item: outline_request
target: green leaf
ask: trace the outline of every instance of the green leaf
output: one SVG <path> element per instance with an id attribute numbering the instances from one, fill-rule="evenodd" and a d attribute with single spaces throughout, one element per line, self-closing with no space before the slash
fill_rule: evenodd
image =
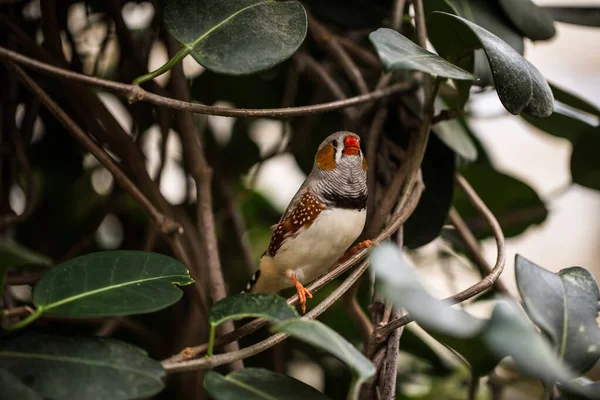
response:
<path id="1" fill-rule="evenodd" d="M 539 118 L 521 114 L 521 117 L 530 124 L 541 130 L 554 136 L 564 138 L 574 143 L 580 138 L 583 132 L 590 130 L 592 126 L 580 119 L 567 115 L 561 111 L 554 111 L 550 116 L 543 118 Z"/>
<path id="2" fill-rule="evenodd" d="M 591 114 L 596 116 L 600 116 L 600 109 L 585 99 L 573 94 L 566 90 L 561 88 L 553 83 L 549 83 L 554 96 L 555 100 L 580 111 Z"/>
<path id="3" fill-rule="evenodd" d="M 272 328 L 275 331 L 287 333 L 297 339 L 322 349 L 330 353 L 349 366 L 355 375 L 355 384 L 351 390 L 351 394 L 348 398 L 356 399 L 360 391 L 361 383 L 375 375 L 376 369 L 372 362 L 353 346 L 336 332 L 318 321 L 310 320 L 293 319 L 285 321 L 279 323 Z"/>
<path id="4" fill-rule="evenodd" d="M 275 294 L 245 293 L 241 293 L 226 297 L 218 302 L 210 309 L 208 318 L 211 325 L 216 326 L 228 320 L 237 320 L 250 317 L 263 318 L 271 322 L 280 321 L 292 318 L 298 318 L 299 315 L 295 309 L 289 305 L 284 298 Z"/>
<path id="5" fill-rule="evenodd" d="M 551 348 L 535 330 L 524 314 L 513 301 L 508 299 L 497 304 L 490 320 L 481 320 L 457 308 L 453 308 L 449 302 L 436 299 L 429 294 L 420 283 L 416 273 L 403 258 L 398 248 L 390 244 L 384 244 L 372 252 L 371 260 L 383 294 L 398 307 L 405 308 L 417 322 L 431 335 L 453 348 L 466 358 L 477 376 L 485 375 L 504 357 L 511 356 L 520 370 L 527 374 L 541 379 L 568 383 L 573 377 L 560 363 L 553 353 Z"/>
<path id="6" fill-rule="evenodd" d="M 524 303 L 525 309 L 531 319 L 549 337 L 555 348 L 559 358 L 564 361 L 576 372 L 583 374 L 593 366 L 600 357 L 600 329 L 596 321 L 600 309 L 598 303 L 600 295 L 596 281 L 590 272 L 580 267 L 575 267 L 564 269 L 555 274 L 537 265 L 517 254 L 515 260 L 515 268 L 517 285 Z"/>
<path id="7" fill-rule="evenodd" d="M 303 6 L 297 1 L 280 2 L 271 0 L 230 0 L 226 1 L 194 0 L 166 0 L 164 8 L 164 21 L 167 31 L 176 38 L 193 58 L 204 67 L 215 72 L 234 75 L 249 74 L 270 68 L 290 57 L 303 42 L 307 29 L 307 18 Z"/>
<path id="8" fill-rule="evenodd" d="M 72 338 L 35 334 L 25 334 L 11 340 L 0 340 L 0 365 L 26 382 L 29 387 L 47 398 L 66 400 L 78 400 L 82 399 L 95 400 L 117 400 L 149 397 L 163 389 L 164 385 L 165 373 L 160 363 L 149 358 L 144 350 L 117 340 L 97 338 Z"/>
<path id="9" fill-rule="evenodd" d="M 520 31 L 523 35 L 533 40 L 547 40 L 553 37 L 556 32 L 552 17 L 541 8 L 537 6 L 529 0 L 499 0 L 499 3 L 505 13 L 511 21 Z"/>
<path id="10" fill-rule="evenodd" d="M 404 245 L 411 249 L 423 246 L 429 243 L 439 236 L 443 226 L 446 222 L 449 210 L 452 204 L 454 188 L 456 165 L 456 154 L 435 135 L 430 137 L 421 167 L 423 182 L 427 189 L 423 193 L 416 208 L 404 225 Z M 436 132 L 439 127 L 436 125 Z"/>
<path id="11" fill-rule="evenodd" d="M 19 380 L 17 376 L 6 370 L 0 368 L 0 400 L 45 400 L 41 395 Z"/>
<path id="12" fill-rule="evenodd" d="M 574 144 L 570 162 L 571 173 L 573 182 L 592 189 L 600 190 L 600 159 L 598 156 L 598 151 L 600 148 L 600 127 L 594 127 L 582 133 L 580 137 Z"/>
<path id="13" fill-rule="evenodd" d="M 175 259 L 161 254 L 137 251 L 125 251 L 119 250 L 93 253 L 77 257 L 55 266 L 41 277 L 33 291 L 33 302 L 43 313 L 72 317 L 102 317 L 148 313 L 162 309 L 178 301 L 182 295 L 182 291 L 173 285 L 187 285 L 193 282 L 186 267 Z"/>
<path id="14" fill-rule="evenodd" d="M 7 240 L 0 240 L 0 270 L 15 268 L 31 264 L 44 265 L 52 265 L 52 259 L 42 254 L 38 253 L 15 242 Z"/>
<path id="15" fill-rule="evenodd" d="M 288 400 L 292 400 L 296 399 L 305 400 L 309 399 L 324 400 L 329 398 L 314 388 L 288 376 L 276 373 L 265 369 L 255 368 L 245 368 L 241 370 L 233 372 L 225 376 L 213 371 L 208 371 L 205 376 L 204 381 L 204 387 L 215 400 Z"/>
<path id="16" fill-rule="evenodd" d="M 557 21 L 572 24 L 594 27 L 600 26 L 600 7 L 587 7 L 583 6 L 581 7 L 541 7 L 547 12 Z"/>
<path id="17" fill-rule="evenodd" d="M 472 162 L 476 160 L 478 155 L 478 151 L 472 139 L 462 125 L 455 119 L 437 122 L 432 129 L 439 139 L 458 155 L 468 162 Z M 436 110 L 442 109 L 443 102 L 436 100 Z"/>
<path id="18" fill-rule="evenodd" d="M 518 114 L 523 111 L 531 115 L 543 117 L 551 114 L 553 109 L 553 96 L 548 84 L 538 70 L 510 46 L 495 35 L 475 24 L 461 17 L 443 12 L 432 12 L 429 18 L 430 23 L 443 25 L 450 30 L 454 30 L 454 35 L 460 35 L 463 49 L 483 47 L 491 68 L 498 96 L 506 109 L 513 114 Z"/>
<path id="19" fill-rule="evenodd" d="M 452 64 L 441 57 L 424 49 L 396 31 L 386 28 L 379 28 L 378 30 L 369 34 L 369 38 L 376 50 L 378 55 L 381 60 L 386 71 L 411 70 L 415 70 L 429 73 L 433 75 L 462 80 L 478 80 L 476 76 Z"/>

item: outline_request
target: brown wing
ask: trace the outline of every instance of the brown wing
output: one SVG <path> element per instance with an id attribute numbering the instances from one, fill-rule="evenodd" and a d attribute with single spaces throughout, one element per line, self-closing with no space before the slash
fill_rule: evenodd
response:
<path id="1" fill-rule="evenodd" d="M 306 191 L 296 198 L 294 198 L 283 217 L 277 225 L 271 239 L 269 247 L 267 252 L 269 256 L 273 257 L 277 252 L 283 243 L 288 239 L 294 237 L 302 231 L 310 226 L 322 211 L 326 208 L 325 204 L 319 202 L 309 191 Z"/>

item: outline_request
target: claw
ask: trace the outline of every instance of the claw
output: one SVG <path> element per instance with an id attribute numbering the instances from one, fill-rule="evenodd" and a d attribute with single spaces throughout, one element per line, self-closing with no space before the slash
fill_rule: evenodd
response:
<path id="1" fill-rule="evenodd" d="M 379 243 L 367 239 L 357 244 L 349 250 L 340 258 L 339 262 L 342 262 L 347 260 L 355 254 L 360 250 L 364 248 L 369 248 L 372 246 L 379 246 Z"/>
<path id="2" fill-rule="evenodd" d="M 307 297 L 312 299 L 312 293 L 301 284 L 292 273 L 289 277 L 291 279 L 295 286 L 298 294 L 299 299 L 299 303 L 300 303 L 302 308 L 302 312 L 305 313 L 306 311 L 306 295 Z"/>

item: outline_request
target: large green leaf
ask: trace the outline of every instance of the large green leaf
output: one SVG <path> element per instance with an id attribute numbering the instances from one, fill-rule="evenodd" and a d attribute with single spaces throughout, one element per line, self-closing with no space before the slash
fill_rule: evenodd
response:
<path id="1" fill-rule="evenodd" d="M 144 350 L 118 340 L 83 337 L 76 338 L 52 336 L 37 334 L 25 334 L 13 339 L 0 341 L 0 366 L 21 379 L 31 388 L 46 398 L 66 400 L 113 400 L 143 398 L 148 397 L 162 390 L 164 386 L 165 373 L 160 363 L 149 358 Z"/>
<path id="2" fill-rule="evenodd" d="M 329 398 L 317 390 L 293 378 L 264 369 L 256 368 L 246 368 L 239 371 L 233 372 L 225 376 L 213 371 L 208 371 L 204 378 L 204 387 L 215 400 L 296 400 L 305 400 L 309 399 L 324 400 Z"/>
<path id="3" fill-rule="evenodd" d="M 38 253 L 15 242 L 7 240 L 0 240 L 0 271 L 6 269 L 19 267 L 32 264 L 43 265 L 52 265 L 52 260 L 48 257 Z"/>
<path id="4" fill-rule="evenodd" d="M 554 96 L 555 100 L 575 109 L 597 116 L 600 116 L 600 109 L 587 100 L 564 89 L 552 83 L 549 83 Z"/>
<path id="5" fill-rule="evenodd" d="M 430 24 L 439 24 L 446 27 L 454 36 L 448 35 L 447 39 L 441 39 L 441 32 L 437 35 L 438 41 L 446 43 L 450 40 L 460 40 L 462 51 L 482 47 L 490 64 L 498 96 L 506 109 L 513 114 L 518 114 L 523 111 L 531 115 L 542 117 L 550 115 L 553 109 L 553 96 L 548 84 L 538 70 L 505 42 L 490 32 L 464 18 L 446 12 L 432 12 L 429 17 Z M 458 45 L 454 45 L 450 52 L 456 49 Z M 446 56 L 451 58 L 451 53 Z M 455 58 L 459 55 L 455 54 Z"/>
<path id="6" fill-rule="evenodd" d="M 18 377 L 7 370 L 3 369 L 0 369 L 0 400 L 45 400 L 41 395 L 31 388 L 23 383 Z"/>
<path id="7" fill-rule="evenodd" d="M 307 18 L 303 6 L 297 1 L 280 2 L 272 0 L 166 0 L 164 10 L 164 22 L 167 30 L 186 48 L 196 61 L 206 68 L 216 72 L 236 75 L 252 73 L 267 69 L 290 57 L 303 42 L 307 28 Z"/>
<path id="8" fill-rule="evenodd" d="M 556 32 L 552 18 L 549 14 L 529 0 L 499 0 L 499 3 L 510 20 L 520 31 L 525 36 L 533 40 L 547 40 L 553 37 Z"/>
<path id="9" fill-rule="evenodd" d="M 250 317 L 263 318 L 271 322 L 280 321 L 292 318 L 298 318 L 299 315 L 295 309 L 289 305 L 284 298 L 275 294 L 266 294 L 240 293 L 225 298 L 216 303 L 209 311 L 209 324 L 216 326 L 228 320 L 236 320 Z"/>
<path id="10" fill-rule="evenodd" d="M 100 317 L 148 313 L 162 309 L 178 301 L 182 295 L 182 291 L 173 285 L 186 285 L 193 282 L 185 266 L 173 258 L 160 254 L 147 252 L 118 250 L 94 253 L 76 257 L 54 267 L 41 277 L 33 291 L 33 301 L 39 312 L 72 317 Z"/>
<path id="11" fill-rule="evenodd" d="M 403 258 L 399 248 L 390 244 L 384 244 L 372 252 L 371 260 L 383 294 L 397 306 L 406 309 L 416 321 L 430 334 L 453 348 L 467 359 L 475 374 L 480 376 L 485 374 L 504 357 L 511 356 L 519 369 L 525 373 L 543 380 L 559 381 L 568 385 L 573 376 L 559 362 L 548 343 L 539 335 L 524 314 L 512 300 L 501 301 L 496 306 L 490 320 L 481 320 L 457 308 L 453 308 L 449 302 L 436 299 L 429 294 L 420 283 L 416 273 Z"/>
<path id="12" fill-rule="evenodd" d="M 566 114 L 561 111 L 555 111 L 550 116 L 543 118 L 532 117 L 522 113 L 521 116 L 525 121 L 551 135 L 567 139 L 572 142 L 576 142 L 581 136 L 583 132 L 590 130 L 591 125 L 582 120 Z"/>
<path id="13" fill-rule="evenodd" d="M 594 27 L 600 26 L 600 7 L 588 7 L 582 6 L 580 7 L 541 7 L 547 12 L 557 21 L 573 24 Z"/>
<path id="14" fill-rule="evenodd" d="M 600 294 L 596 281 L 590 272 L 580 267 L 575 267 L 564 269 L 555 274 L 531 262 L 520 255 L 516 255 L 515 262 L 516 282 L 528 315 L 552 341 L 560 359 L 565 361 L 573 370 L 582 374 L 591 368 L 600 357 L 600 329 L 596 321 L 600 309 L 598 304 Z"/>
<path id="15" fill-rule="evenodd" d="M 381 60 L 386 71 L 409 70 L 416 70 L 425 72 L 442 77 L 464 80 L 478 80 L 476 76 L 456 66 L 439 56 L 424 49 L 396 31 L 388 28 L 379 28 L 378 30 L 369 34 L 369 38 L 376 50 L 378 55 Z"/>
<path id="16" fill-rule="evenodd" d="M 351 344 L 336 332 L 318 321 L 313 321 L 298 319 L 292 319 L 278 323 L 272 328 L 273 330 L 287 333 L 295 338 L 327 351 L 348 365 L 352 370 L 355 376 L 355 384 L 351 390 L 351 394 L 348 398 L 356 399 L 360 390 L 361 383 L 375 375 L 376 369 L 372 362 L 367 358 Z"/>
<path id="17" fill-rule="evenodd" d="M 572 178 L 573 182 L 592 189 L 600 190 L 600 159 L 597 154 L 600 148 L 600 127 L 594 127 L 582 133 L 580 137 L 574 144 L 573 151 L 571 155 L 570 166 Z"/>
<path id="18" fill-rule="evenodd" d="M 416 208 L 404 225 L 404 245 L 410 248 L 415 248 L 423 246 L 429 243 L 439 236 L 443 226 L 446 222 L 449 210 L 452 204 L 455 180 L 456 162 L 457 157 L 452 150 L 448 147 L 436 136 L 430 136 L 421 167 L 423 182 L 426 189 L 423 193 Z"/>

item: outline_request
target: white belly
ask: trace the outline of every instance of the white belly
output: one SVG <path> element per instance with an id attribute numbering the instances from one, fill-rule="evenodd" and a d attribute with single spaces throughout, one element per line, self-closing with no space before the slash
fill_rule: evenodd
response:
<path id="1" fill-rule="evenodd" d="M 361 211 L 342 209 L 332 209 L 321 212 L 317 218 L 309 228 L 300 233 L 294 238 L 285 241 L 271 261 L 273 269 L 277 271 L 282 279 L 282 288 L 292 286 L 291 282 L 285 273 L 291 271 L 302 284 L 307 283 L 326 272 L 345 252 L 361 233 L 364 227 L 366 216 L 366 210 Z"/>

